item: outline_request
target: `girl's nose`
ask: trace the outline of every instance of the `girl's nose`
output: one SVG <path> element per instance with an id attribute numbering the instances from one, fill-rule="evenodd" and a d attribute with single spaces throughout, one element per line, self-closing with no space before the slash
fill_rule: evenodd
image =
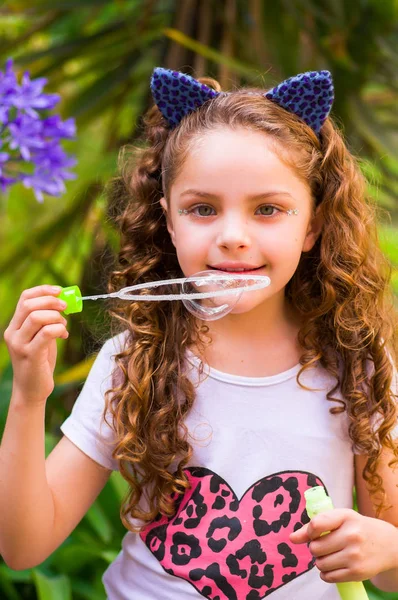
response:
<path id="1" fill-rule="evenodd" d="M 248 231 L 248 225 L 243 220 L 236 218 L 238 219 L 224 220 L 221 224 L 221 226 L 217 236 L 217 246 L 230 249 L 242 247 L 249 247 L 251 244 L 250 237 Z"/>

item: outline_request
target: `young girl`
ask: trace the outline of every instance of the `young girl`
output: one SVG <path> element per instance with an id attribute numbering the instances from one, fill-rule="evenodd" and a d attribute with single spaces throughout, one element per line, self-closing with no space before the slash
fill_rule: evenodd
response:
<path id="1" fill-rule="evenodd" d="M 64 436 L 45 462 L 43 451 L 45 401 L 52 391 L 57 338 L 68 336 L 57 291 L 45 285 L 24 291 L 5 335 L 14 370 L 12 399 L 1 448 L 0 549 L 7 564 L 18 570 L 39 564 L 69 536 L 102 489 L 112 470 L 119 469 L 131 488 L 120 517 L 128 530 L 120 553 L 104 574 L 103 581 L 109 600 L 179 600 L 198 599 L 259 600 L 269 595 L 276 600 L 339 600 L 336 582 L 370 580 L 383 590 L 398 590 L 398 478 L 391 467 L 397 463 L 396 390 L 397 325 L 390 283 L 391 267 L 378 246 L 375 208 L 366 196 L 365 183 L 356 162 L 329 117 L 334 88 L 328 71 L 305 73 L 285 81 L 268 92 L 253 88 L 224 93 L 213 79 L 197 80 L 177 72 L 156 68 L 151 81 L 155 104 L 145 119 L 147 145 L 124 163 L 122 175 L 111 188 L 111 199 L 124 207 L 118 218 L 122 239 L 118 265 L 111 276 L 109 292 L 138 283 L 188 276 L 204 270 L 249 272 L 270 277 L 269 287 L 243 294 L 230 314 L 207 323 L 189 312 L 182 302 L 118 302 L 110 312 L 120 326 L 101 349 L 70 416 L 61 427 Z M 336 508 L 309 521 L 303 492 L 314 485 L 324 485 Z M 352 509 L 355 485 L 359 514 Z"/>

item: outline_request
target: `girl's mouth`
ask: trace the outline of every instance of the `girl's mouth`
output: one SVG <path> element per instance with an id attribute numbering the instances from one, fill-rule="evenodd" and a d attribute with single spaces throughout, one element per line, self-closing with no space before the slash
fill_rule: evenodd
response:
<path id="1" fill-rule="evenodd" d="M 265 267 L 265 265 L 252 269 L 237 269 L 217 268 L 209 266 L 208 268 L 212 270 L 215 270 L 223 272 L 242 274 L 253 274 L 257 272 Z"/>

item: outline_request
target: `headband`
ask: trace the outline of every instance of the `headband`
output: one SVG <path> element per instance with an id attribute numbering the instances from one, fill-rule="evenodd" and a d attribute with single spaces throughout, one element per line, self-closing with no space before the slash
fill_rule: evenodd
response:
<path id="1" fill-rule="evenodd" d="M 334 97 L 334 89 L 331 73 L 326 70 L 306 72 L 292 77 L 284 81 L 264 94 L 264 97 L 278 104 L 285 109 L 296 115 L 314 130 L 318 137 L 322 126 L 330 112 Z M 177 127 L 183 117 L 192 112 L 209 100 L 222 94 L 230 94 L 226 92 L 218 92 L 203 84 L 192 77 L 183 73 L 158 67 L 153 72 L 150 85 L 154 101 L 171 128 Z"/>

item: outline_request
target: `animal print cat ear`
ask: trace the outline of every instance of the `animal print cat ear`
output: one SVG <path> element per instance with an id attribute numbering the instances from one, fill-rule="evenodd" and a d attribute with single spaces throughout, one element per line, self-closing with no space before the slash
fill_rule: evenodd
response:
<path id="1" fill-rule="evenodd" d="M 264 94 L 265 97 L 277 103 L 290 112 L 294 113 L 305 122 L 319 135 L 321 127 L 329 114 L 334 100 L 334 88 L 331 73 L 325 69 L 320 71 L 312 71 L 303 73 L 290 78 L 284 81 Z"/>
<path id="2" fill-rule="evenodd" d="M 151 80 L 151 89 L 155 102 L 165 119 L 172 128 L 178 125 L 183 117 L 188 113 L 192 112 L 207 101 L 218 95 L 219 93 L 186 74 L 171 70 L 158 67 L 159 68 L 155 68 Z"/>

